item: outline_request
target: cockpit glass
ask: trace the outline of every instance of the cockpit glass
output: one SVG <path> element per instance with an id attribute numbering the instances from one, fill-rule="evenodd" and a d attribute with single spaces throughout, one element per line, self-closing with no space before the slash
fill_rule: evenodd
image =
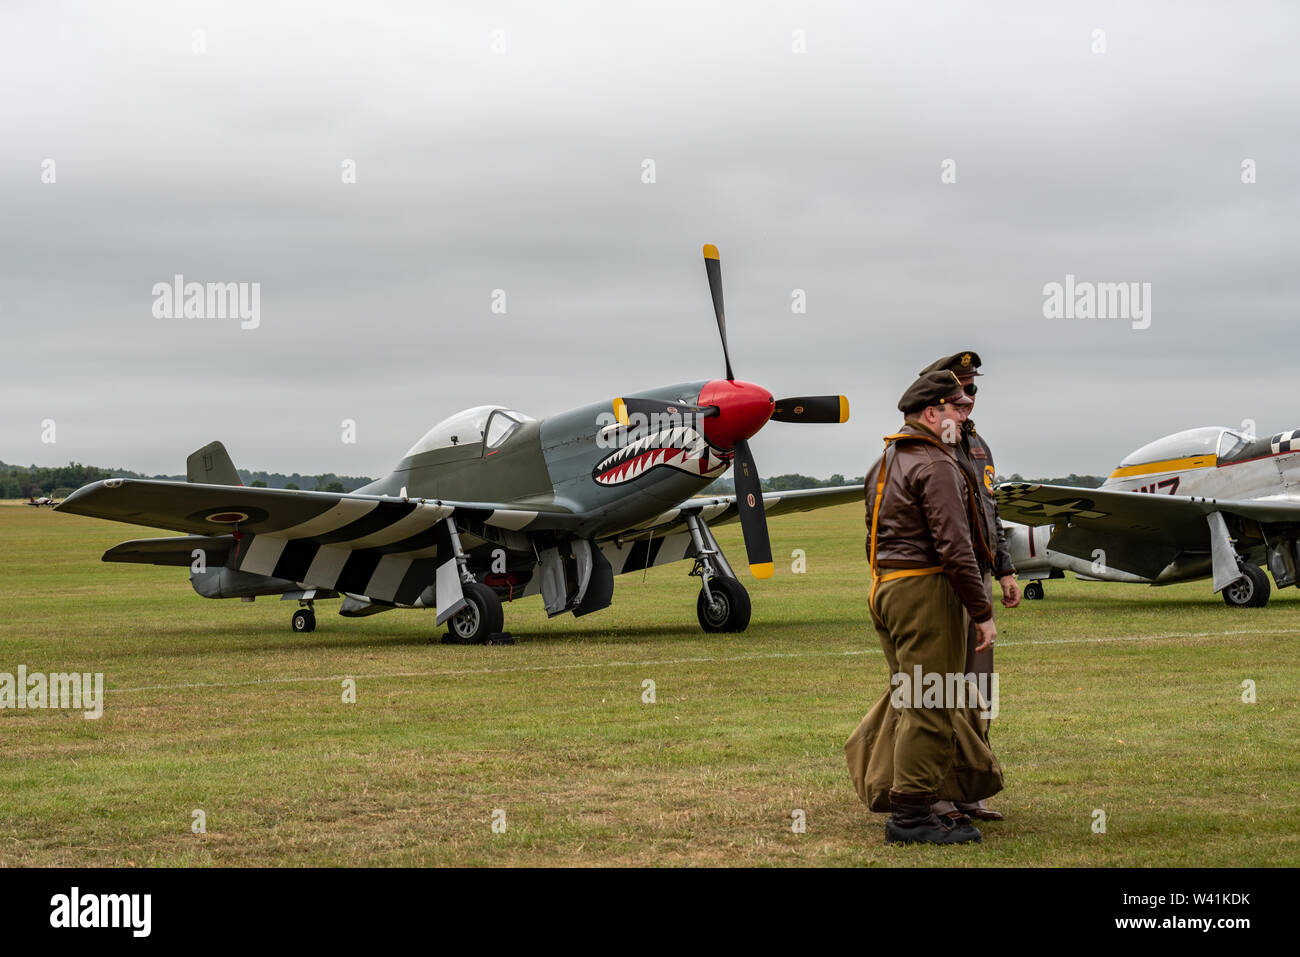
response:
<path id="1" fill-rule="evenodd" d="M 458 412 L 434 426 L 407 452 L 408 456 L 440 449 L 479 444 L 483 441 L 483 430 L 490 415 L 495 407 L 489 406 L 480 406 Z"/>
<path id="2" fill-rule="evenodd" d="M 1252 438 L 1233 430 L 1224 430 L 1220 440 L 1217 456 L 1220 460 L 1231 459 L 1251 442 Z"/>
<path id="3" fill-rule="evenodd" d="M 494 449 L 500 447 L 513 432 L 520 427 L 521 423 L 510 414 L 502 411 L 496 411 L 489 421 L 485 438 L 485 443 L 488 449 Z"/>

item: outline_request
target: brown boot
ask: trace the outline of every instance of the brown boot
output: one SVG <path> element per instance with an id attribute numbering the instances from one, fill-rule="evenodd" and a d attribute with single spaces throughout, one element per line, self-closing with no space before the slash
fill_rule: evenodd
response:
<path id="1" fill-rule="evenodd" d="M 956 826 L 968 825 L 972 823 L 971 817 L 950 800 L 941 799 L 934 802 L 931 806 L 932 812 L 939 817 L 948 819 Z"/>
<path id="2" fill-rule="evenodd" d="M 1004 821 L 1004 815 L 998 811 L 987 808 L 983 800 L 974 803 L 956 802 L 955 806 L 958 811 L 977 819 L 987 821 Z"/>

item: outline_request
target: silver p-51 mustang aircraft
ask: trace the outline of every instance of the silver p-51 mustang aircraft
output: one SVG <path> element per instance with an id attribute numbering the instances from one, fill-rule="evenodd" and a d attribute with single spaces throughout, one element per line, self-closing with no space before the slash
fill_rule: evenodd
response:
<path id="1" fill-rule="evenodd" d="M 107 551 L 104 561 L 190 566 L 194 590 L 210 599 L 275 595 L 300 602 L 291 624 L 296 632 L 315 628 L 313 601 L 342 596 L 341 615 L 362 616 L 398 608 L 437 608 L 437 626 L 449 621 L 449 639 L 462 643 L 485 642 L 503 631 L 502 602 L 540 593 L 547 613 L 584 615 L 612 604 L 614 575 L 687 559 L 702 582 L 696 613 L 705 631 L 742 631 L 750 619 L 750 600 L 710 531 L 710 526 L 740 520 L 752 575 L 770 578 L 773 566 L 765 514 L 813 509 L 861 499 L 862 486 L 763 494 L 748 440 L 769 421 L 835 423 L 847 421 L 848 401 L 841 395 L 775 399 L 765 388 L 733 378 L 728 352 L 717 248 L 703 247 L 727 378 L 666 386 L 540 419 L 500 406 L 468 408 L 438 424 L 412 446 L 390 474 L 350 494 L 243 487 L 224 447 L 216 441 L 189 456 L 186 482 L 109 479 L 80 488 L 59 505 L 58 510 L 188 533 L 181 537 L 129 541 Z M 734 463 L 737 495 L 694 498 Z"/>
<path id="2" fill-rule="evenodd" d="M 1259 438 L 1224 427 L 1201 427 L 1163 437 L 1129 454 L 1099 489 L 1018 483 L 1002 483 L 995 490 L 1001 517 L 1033 527 L 1009 527 L 1008 536 L 1018 574 L 1033 579 L 1060 577 L 1065 568 L 1085 578 L 1161 585 L 1209 578 L 1231 607 L 1263 607 L 1271 590 L 1261 563 L 1267 566 L 1279 588 L 1297 584 L 1300 561 L 1300 429 Z M 1026 597 L 1042 598 L 1042 585 L 1035 580 L 1025 590 Z"/>

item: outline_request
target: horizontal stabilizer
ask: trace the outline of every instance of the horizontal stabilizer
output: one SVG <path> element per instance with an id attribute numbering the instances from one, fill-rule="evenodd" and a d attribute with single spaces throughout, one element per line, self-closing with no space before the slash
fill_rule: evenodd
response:
<path id="1" fill-rule="evenodd" d="M 241 481 L 231 459 L 224 446 L 220 441 L 214 441 L 191 454 L 187 459 L 187 481 L 196 484 L 230 486 L 242 486 Z"/>

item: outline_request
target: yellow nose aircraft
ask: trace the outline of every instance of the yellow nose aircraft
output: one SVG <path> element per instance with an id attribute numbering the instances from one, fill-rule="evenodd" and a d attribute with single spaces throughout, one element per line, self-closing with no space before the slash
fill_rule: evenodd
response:
<path id="1" fill-rule="evenodd" d="M 1030 527 L 1010 527 L 1008 537 L 1018 575 L 1035 580 L 1024 590 L 1027 598 L 1043 598 L 1041 579 L 1058 576 L 1067 568 L 1083 578 L 1161 585 L 1209 578 L 1230 607 L 1261 607 L 1269 601 L 1269 578 L 1259 566 L 1266 565 L 1279 589 L 1297 584 L 1300 561 L 1300 429 L 1260 438 L 1225 427 L 1200 427 L 1170 435 L 1143 446 L 1126 457 L 1099 489 L 1004 482 L 994 490 L 1001 517 Z"/>

